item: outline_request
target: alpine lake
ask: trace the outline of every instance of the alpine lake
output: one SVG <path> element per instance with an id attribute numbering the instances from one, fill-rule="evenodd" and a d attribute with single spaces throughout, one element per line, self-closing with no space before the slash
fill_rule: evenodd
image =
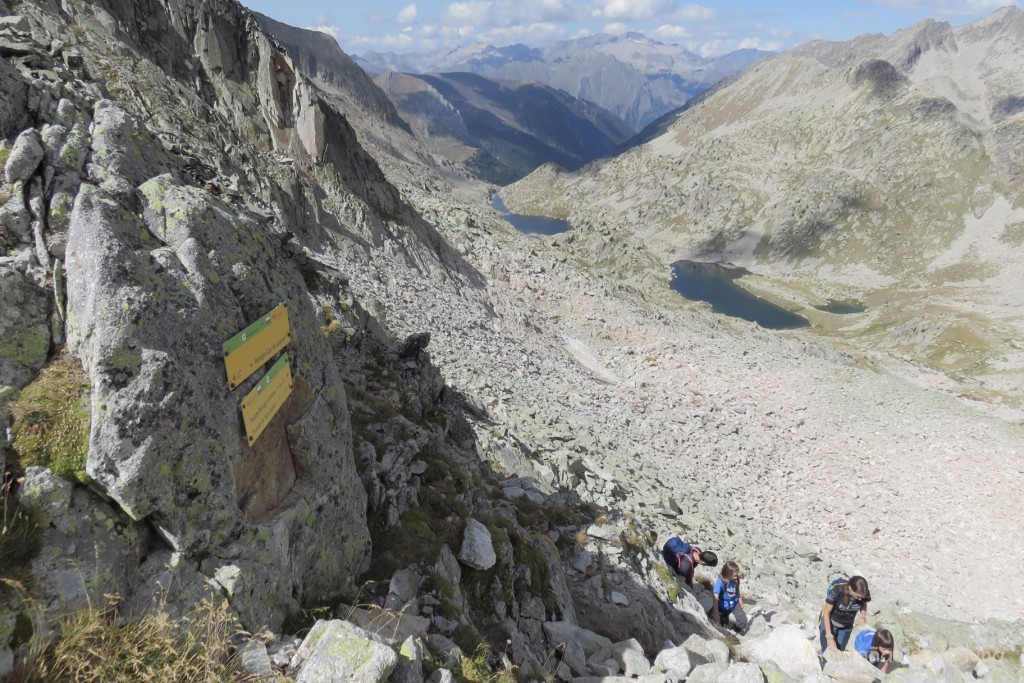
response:
<path id="1" fill-rule="evenodd" d="M 811 324 L 807 319 L 750 292 L 737 284 L 737 280 L 750 273 L 745 269 L 721 264 L 681 260 L 673 264 L 669 288 L 690 300 L 708 302 L 715 312 L 753 322 L 767 329 L 781 330 L 807 327 Z M 555 235 L 568 231 L 571 226 L 563 220 L 537 216 L 529 216 L 510 213 L 499 195 L 495 195 L 491 204 L 511 225 L 521 232 L 536 235 Z M 827 304 L 814 307 L 823 312 L 837 314 L 853 314 L 863 312 L 866 308 L 853 303 L 834 300 L 829 300 Z"/>

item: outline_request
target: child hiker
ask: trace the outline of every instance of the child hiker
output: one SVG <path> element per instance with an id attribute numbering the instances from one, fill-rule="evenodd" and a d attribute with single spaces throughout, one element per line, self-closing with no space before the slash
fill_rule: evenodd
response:
<path id="1" fill-rule="evenodd" d="M 724 627 L 730 627 L 730 614 L 735 617 L 734 631 L 740 632 L 746 627 L 748 620 L 743 608 L 743 601 L 740 589 L 740 572 L 738 564 L 733 561 L 728 561 L 723 566 L 720 577 L 716 580 L 713 590 L 714 602 L 710 612 L 710 617 L 713 623 L 719 624 Z"/>
<path id="2" fill-rule="evenodd" d="M 855 649 L 873 665 L 884 673 L 889 673 L 894 647 L 894 639 L 890 631 L 886 629 L 874 630 L 868 629 L 859 633 L 855 641 Z"/>
<path id="3" fill-rule="evenodd" d="M 698 547 L 682 540 L 677 536 L 668 540 L 663 548 L 663 558 L 668 566 L 674 570 L 676 575 L 683 578 L 687 586 L 692 589 L 695 567 L 699 565 L 716 566 L 718 561 L 717 555 L 711 551 L 703 551 Z"/>

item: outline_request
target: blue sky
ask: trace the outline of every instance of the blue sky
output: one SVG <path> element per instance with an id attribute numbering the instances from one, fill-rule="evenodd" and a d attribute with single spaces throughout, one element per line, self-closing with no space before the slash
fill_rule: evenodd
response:
<path id="1" fill-rule="evenodd" d="M 779 51 L 817 38 L 845 40 L 864 33 L 889 33 L 930 17 L 959 25 L 992 12 L 1014 0 L 829 0 L 786 2 L 760 2 L 756 0 L 726 0 L 696 4 L 672 0 L 371 0 L 241 0 L 244 5 L 288 24 L 321 30 L 334 36 L 346 52 L 358 55 L 370 50 L 406 53 L 483 42 L 501 46 L 516 43 L 534 46 L 591 34 L 637 31 L 667 43 L 678 43 L 703 56 L 713 56 L 748 47 Z"/>

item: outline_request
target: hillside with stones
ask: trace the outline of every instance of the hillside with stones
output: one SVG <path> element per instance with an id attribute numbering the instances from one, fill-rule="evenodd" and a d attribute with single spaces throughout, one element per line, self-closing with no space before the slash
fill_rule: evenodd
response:
<path id="1" fill-rule="evenodd" d="M 1024 114 L 1021 109 L 1024 13 L 1014 6 L 957 29 L 931 20 L 888 36 L 868 35 L 846 43 L 814 42 L 761 62 L 686 110 L 660 136 L 622 156 L 575 175 L 556 176 L 548 169 L 502 194 L 512 210 L 568 217 L 579 233 L 581 248 L 608 258 L 628 280 L 640 261 L 631 257 L 634 247 L 662 273 L 674 260 L 724 261 L 749 268 L 756 275 L 744 281 L 772 300 L 809 318 L 819 331 L 859 348 L 884 349 L 945 373 L 944 387 L 968 399 L 1022 408 L 1024 359 L 1019 343 L 1021 301 L 1015 283 L 1020 277 L 1024 200 L 1020 183 Z M 838 316 L 814 310 L 829 299 L 854 300 L 868 308 L 862 316 Z"/>
<path id="2" fill-rule="evenodd" d="M 1014 680 L 1020 674 L 1021 604 L 1001 588 L 1024 577 L 1007 540 L 1022 536 L 1018 516 L 988 492 L 986 472 L 1001 471 L 1007 501 L 1020 496 L 1020 429 L 805 336 L 775 335 L 681 306 L 665 307 L 574 253 L 572 235 L 540 240 L 516 233 L 487 206 L 488 188 L 436 167 L 387 101 L 337 56 L 337 72 L 319 71 L 261 28 L 265 22 L 230 0 L 97 2 L 7 4 L 0 20 L 3 254 L 0 258 L 0 408 L 3 414 L 4 525 L 0 541 L 0 671 L 21 677 L 66 615 L 116 596 L 115 625 L 161 610 L 177 616 L 203 600 L 225 600 L 236 625 L 257 638 L 238 638 L 239 664 L 250 679 L 413 681 L 620 677 L 650 680 L 852 680 L 874 676 L 861 658 L 832 651 L 820 662 L 814 647 L 814 623 L 828 578 L 860 572 L 872 580 L 872 623 L 897 633 L 902 678 Z M 264 378 L 259 370 L 232 391 L 226 380 L 222 343 L 282 302 L 288 305 L 294 387 L 264 433 L 250 444 L 240 416 L 239 401 Z M 705 616 L 708 590 L 680 591 L 659 558 L 663 540 L 678 532 L 741 562 L 753 624 L 743 637 L 718 630 Z M 976 566 L 949 567 L 950 548 L 934 527 L 950 528 L 1003 583 L 977 581 Z M 16 525 L 35 536 L 26 554 L 8 555 Z M 865 483 L 863 492 L 840 486 L 851 476 Z"/>

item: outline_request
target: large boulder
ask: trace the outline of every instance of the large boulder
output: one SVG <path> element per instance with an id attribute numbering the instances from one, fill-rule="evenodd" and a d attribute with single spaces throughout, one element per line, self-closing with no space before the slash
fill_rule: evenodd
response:
<path id="1" fill-rule="evenodd" d="M 682 647 L 690 651 L 695 655 L 704 659 L 709 662 L 728 662 L 730 658 L 730 654 L 728 646 L 723 642 L 719 640 L 707 638 L 695 634 L 690 636 L 682 643 Z"/>
<path id="2" fill-rule="evenodd" d="M 43 366 L 47 359 L 51 341 L 50 318 L 50 294 L 28 275 L 29 266 L 26 259 L 0 256 L 0 402 L 15 389 L 19 388 L 29 381 Z"/>
<path id="3" fill-rule="evenodd" d="M 486 526 L 477 520 L 471 518 L 466 520 L 466 526 L 458 559 L 471 568 L 479 570 L 489 570 L 496 562 L 496 557 L 490 533 Z"/>
<path id="4" fill-rule="evenodd" d="M 44 152 L 39 133 L 33 129 L 28 129 L 19 134 L 7 159 L 4 169 L 7 182 L 11 184 L 22 183 L 29 179 L 39 166 L 44 157 Z"/>
<path id="5" fill-rule="evenodd" d="M 148 519 L 175 551 L 204 556 L 203 569 L 209 577 L 238 569 L 230 584 L 220 583 L 248 627 L 277 626 L 296 597 L 325 598 L 346 591 L 369 562 L 365 495 L 355 469 L 345 393 L 300 273 L 264 226 L 244 216 L 212 194 L 164 175 L 148 180 L 137 189 L 144 209 L 142 218 L 130 200 L 85 183 L 76 198 L 69 224 L 67 263 L 69 345 L 86 366 L 92 382 L 93 411 L 87 471 L 96 485 L 136 520 Z M 281 303 L 288 305 L 293 390 L 257 440 L 249 442 L 241 418 L 241 402 L 266 372 L 261 367 L 232 391 L 227 382 L 221 344 Z M 110 104 L 97 108 L 97 125 L 108 120 L 103 153 L 89 170 L 101 173 L 116 166 L 115 191 L 159 166 L 159 154 L 148 150 Z"/>
<path id="6" fill-rule="evenodd" d="M 709 663 L 704 657 L 697 655 L 691 650 L 681 646 L 666 649 L 659 652 L 654 661 L 654 668 L 659 671 L 665 672 L 673 677 L 685 678 L 695 667 Z"/>
<path id="7" fill-rule="evenodd" d="M 425 638 L 430 624 L 430 619 L 404 612 L 381 608 L 371 604 L 365 608 L 340 605 L 339 610 L 346 620 L 383 639 L 391 645 L 396 646 L 410 638 Z"/>
<path id="8" fill-rule="evenodd" d="M 145 525 L 132 522 L 120 511 L 86 490 L 52 474 L 48 469 L 34 466 L 28 468 L 22 488 L 22 505 L 34 511 L 43 535 L 42 551 L 31 562 L 37 595 L 46 596 L 44 606 L 52 615 L 63 615 L 91 605 L 101 606 L 106 596 L 131 594 L 140 580 L 137 568 L 147 545 L 149 533 Z"/>
<path id="9" fill-rule="evenodd" d="M 842 651 L 835 648 L 828 648 L 824 654 L 825 664 L 822 670 L 825 675 L 832 679 L 846 683 L 870 683 L 880 677 L 881 673 L 862 656 L 854 650 Z"/>
<path id="10" fill-rule="evenodd" d="M 562 644 L 574 642 L 580 645 L 588 657 L 603 649 L 610 647 L 613 644 L 611 640 L 603 636 L 565 621 L 544 622 L 543 628 L 549 647 L 555 648 Z"/>
<path id="11" fill-rule="evenodd" d="M 740 655 L 750 661 L 761 663 L 772 662 L 788 675 L 799 678 L 818 673 L 821 669 L 818 662 L 817 650 L 801 629 L 794 625 L 784 624 L 770 631 L 766 635 L 743 642 L 739 649 Z"/>
<path id="12" fill-rule="evenodd" d="M 588 658 L 588 666 L 596 671 L 596 667 L 609 661 L 614 661 L 619 671 L 628 677 L 643 676 L 650 672 L 651 666 L 640 643 L 634 639 L 613 644 L 596 652 Z"/>
<path id="13" fill-rule="evenodd" d="M 320 620 L 312 628 L 295 655 L 298 670 L 294 678 L 296 683 L 382 683 L 387 680 L 399 662 L 398 654 L 390 647 L 359 627 L 344 621 L 336 620 L 326 621 Z"/>

